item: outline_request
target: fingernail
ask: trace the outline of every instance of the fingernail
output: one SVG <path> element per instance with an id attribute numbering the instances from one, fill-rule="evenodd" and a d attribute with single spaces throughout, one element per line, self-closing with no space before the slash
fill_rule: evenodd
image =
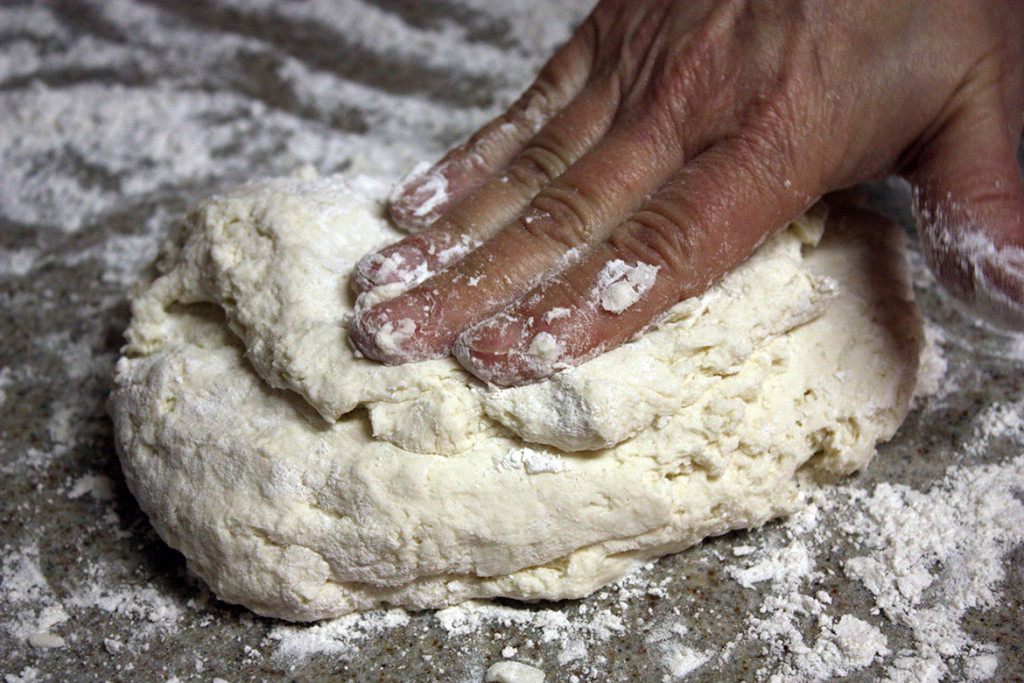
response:
<path id="1" fill-rule="evenodd" d="M 417 342 L 417 334 L 420 330 L 416 320 L 410 317 L 401 317 L 385 307 L 375 307 L 356 312 L 350 324 L 349 338 L 360 352 L 367 357 L 391 365 L 421 360 L 422 350 Z"/>
<path id="2" fill-rule="evenodd" d="M 366 256 L 357 263 L 354 272 L 353 287 L 358 293 L 376 287 L 400 282 L 409 286 L 413 286 L 431 275 L 425 256 L 419 249 L 412 245 L 400 245 Z"/>
<path id="3" fill-rule="evenodd" d="M 391 219 L 401 228 L 411 232 L 416 232 L 424 229 L 440 217 L 450 196 L 448 179 L 445 173 L 447 165 L 442 163 L 432 167 L 426 164 L 419 165 L 397 184 L 395 189 L 389 199 Z"/>
<path id="4" fill-rule="evenodd" d="M 453 350 L 456 359 L 472 374 L 488 383 L 507 387 L 516 386 L 548 376 L 567 366 L 563 359 L 564 351 L 562 343 L 549 332 L 541 332 L 532 337 L 524 323 L 507 314 L 500 315 L 479 324 L 460 337 Z"/>
<path id="5" fill-rule="evenodd" d="M 519 345 L 524 333 L 524 327 L 521 321 L 507 314 L 499 314 L 482 322 L 466 331 L 460 338 L 458 344 L 472 355 L 476 356 L 485 355 L 489 356 L 506 354 L 511 350 Z"/>
<path id="6" fill-rule="evenodd" d="M 509 386 L 516 383 L 517 377 L 514 368 L 518 367 L 521 354 L 519 348 L 524 332 L 523 325 L 506 314 L 500 314 L 494 318 L 485 321 L 468 330 L 456 340 L 453 350 L 453 354 L 458 362 L 470 373 L 487 383 L 502 386 Z"/>

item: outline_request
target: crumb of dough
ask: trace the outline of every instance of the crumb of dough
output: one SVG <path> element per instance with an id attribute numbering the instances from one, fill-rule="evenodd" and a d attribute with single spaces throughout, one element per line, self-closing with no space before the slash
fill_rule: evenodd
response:
<path id="1" fill-rule="evenodd" d="M 545 671 L 517 661 L 502 661 L 489 666 L 485 676 L 485 683 L 542 683 L 545 679 Z"/>

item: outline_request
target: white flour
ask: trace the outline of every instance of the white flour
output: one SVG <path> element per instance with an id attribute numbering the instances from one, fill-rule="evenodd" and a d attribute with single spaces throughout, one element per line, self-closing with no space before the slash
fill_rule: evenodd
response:
<path id="1" fill-rule="evenodd" d="M 89 83 L 53 88 L 38 81 L 31 88 L 0 93 L 0 167 L 0 213 L 14 221 L 50 225 L 73 232 L 132 198 L 165 188 L 216 179 L 249 177 L 262 159 L 275 159 L 263 173 L 281 172 L 308 162 L 325 171 L 350 163 L 354 169 L 394 177 L 441 149 L 438 138 L 474 128 L 498 108 L 458 107 L 415 96 L 389 92 L 315 68 L 286 53 L 278 53 L 278 77 L 299 103 L 329 117 L 357 104 L 369 132 L 330 131 L 296 111 L 272 109 L 257 99 L 189 86 L 188 82 L 137 87 Z M 149 5 L 123 0 L 91 3 L 98 20 L 109 22 L 134 36 L 132 41 L 106 41 L 93 36 L 69 38 L 57 15 L 50 8 L 5 9 L 4 25 L 46 40 L 66 41 L 65 50 L 47 54 L 33 41 L 15 40 L 5 46 L 0 63 L 0 79 L 18 78 L 40 69 L 129 67 L 151 75 L 216 72 L 252 51 L 266 49 L 254 39 L 226 33 L 214 34 Z M 499 83 L 498 100 L 510 101 L 538 64 L 538 58 L 564 39 L 566 27 L 588 3 L 532 3 L 530 11 L 505 8 L 515 38 L 531 48 L 527 53 L 499 50 L 484 42 L 466 40 L 466 29 L 452 22 L 439 29 L 413 29 L 367 2 L 341 3 L 240 3 L 257 16 L 274 10 L 293 20 L 320 20 L 371 51 L 470 78 L 491 77 Z M 30 253 L 12 257 L 11 270 L 27 272 Z M 76 164 L 39 163 L 63 155 L 74 157 Z M 535 12 L 547 20 L 527 19 Z"/>
<path id="2" fill-rule="evenodd" d="M 1006 553 L 1024 541 L 1024 509 L 1019 498 L 1024 480 L 1024 456 L 1004 464 L 970 469 L 953 468 L 936 487 L 924 493 L 901 485 L 881 484 L 870 494 L 848 485 L 815 494 L 806 509 L 783 526 L 793 538 L 788 545 L 757 551 L 753 563 L 730 572 L 741 581 L 769 581 L 758 589 L 769 593 L 744 636 L 765 640 L 769 660 L 760 673 L 765 677 L 782 676 L 781 680 L 826 680 L 880 661 L 885 681 L 936 681 L 951 673 L 983 672 L 996 649 L 992 644 L 975 642 L 960 626 L 967 609 L 986 609 L 995 606 Z M 836 611 L 827 593 L 815 593 L 814 555 L 831 550 L 838 538 L 854 544 L 854 556 L 843 563 L 847 578 L 860 582 L 874 597 L 873 624 Z M 884 634 L 895 626 L 906 627 L 913 633 L 913 648 L 891 652 Z M 815 642 L 805 642 L 798 624 L 805 616 L 817 619 L 821 631 Z"/>
<path id="3" fill-rule="evenodd" d="M 591 295 L 592 300 L 600 303 L 601 308 L 610 312 L 621 313 L 634 304 L 653 286 L 659 267 L 641 262 L 631 266 L 619 258 L 607 263 L 598 275 L 597 282 Z"/>

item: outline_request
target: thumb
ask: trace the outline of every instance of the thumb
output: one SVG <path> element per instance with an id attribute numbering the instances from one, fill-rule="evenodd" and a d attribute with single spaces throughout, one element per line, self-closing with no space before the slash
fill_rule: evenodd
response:
<path id="1" fill-rule="evenodd" d="M 958 111 L 923 149 L 910 175 L 922 249 L 928 264 L 940 283 L 975 315 L 1004 328 L 1024 330 L 1024 185 L 1015 155 L 1020 133 L 1018 126 L 1008 126 L 1002 108 L 993 98 L 974 100 Z"/>

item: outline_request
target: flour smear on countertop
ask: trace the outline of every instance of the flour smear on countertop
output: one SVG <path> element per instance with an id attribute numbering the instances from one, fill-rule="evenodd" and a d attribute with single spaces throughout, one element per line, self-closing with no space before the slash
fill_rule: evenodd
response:
<path id="1" fill-rule="evenodd" d="M 0 468 L 6 494 L 0 508 L 0 669 L 4 681 L 141 679 L 238 681 L 302 675 L 334 680 L 408 680 L 428 673 L 439 680 L 481 681 L 490 665 L 507 659 L 544 669 L 549 681 L 602 681 L 640 671 L 650 680 L 830 680 L 843 675 L 900 681 L 977 680 L 1022 674 L 1024 663 L 1013 649 L 1021 633 L 1024 437 L 1023 341 L 973 326 L 947 305 L 916 255 L 912 265 L 925 312 L 931 320 L 927 386 L 903 431 L 864 476 L 809 493 L 803 510 L 788 521 L 715 540 L 647 568 L 586 600 L 563 605 L 469 604 L 434 613 L 376 612 L 303 627 L 259 619 L 213 600 L 154 535 L 123 485 L 103 407 L 126 316 L 126 290 L 142 278 L 188 202 L 243 180 L 313 166 L 323 173 L 346 169 L 395 180 L 418 161 L 435 157 L 511 101 L 591 3 L 545 0 L 511 3 L 470 0 L 322 2 L 115 0 L 0 5 L 0 301 L 4 338 L 0 356 Z M 508 467 L 534 467 L 533 460 L 510 456 Z"/>

